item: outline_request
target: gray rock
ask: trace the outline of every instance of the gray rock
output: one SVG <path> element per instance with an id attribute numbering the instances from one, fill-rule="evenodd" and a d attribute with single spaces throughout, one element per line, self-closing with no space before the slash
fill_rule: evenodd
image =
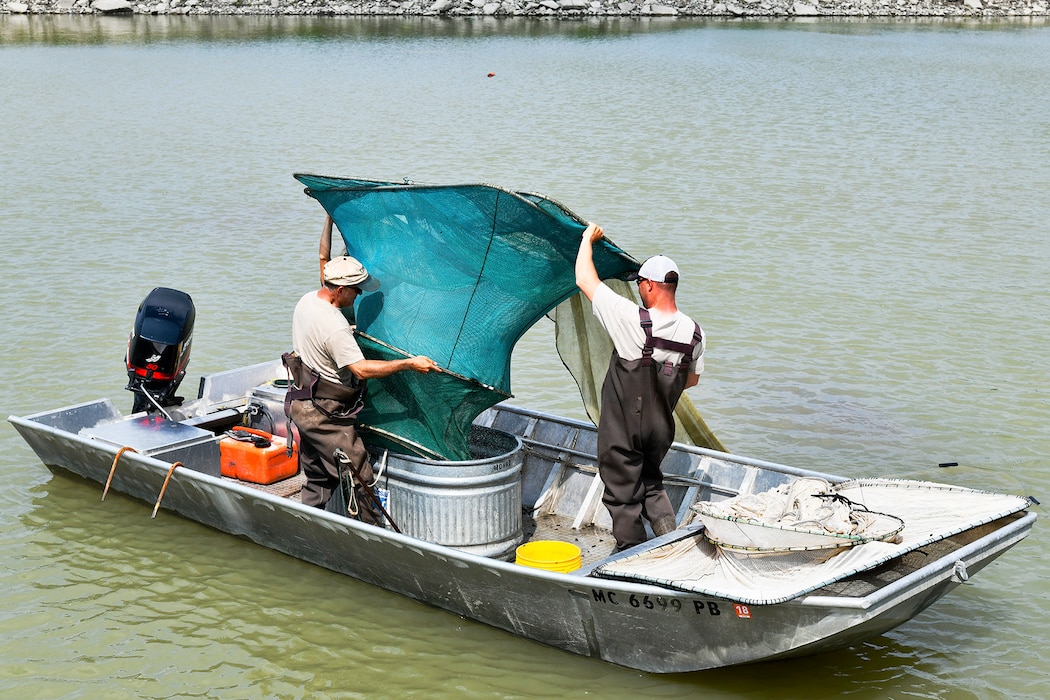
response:
<path id="1" fill-rule="evenodd" d="M 77 13 L 94 11 L 100 13 L 132 12 L 161 14 L 260 15 L 302 15 L 325 14 L 348 15 L 482 15 L 575 18 L 597 16 L 636 16 L 802 17 L 832 15 L 863 17 L 1047 17 L 1049 0 L 0 0 L 0 13 Z"/>
<path id="2" fill-rule="evenodd" d="M 91 3 L 91 8 L 100 13 L 113 13 L 132 12 L 132 4 L 126 0 L 94 0 Z"/>

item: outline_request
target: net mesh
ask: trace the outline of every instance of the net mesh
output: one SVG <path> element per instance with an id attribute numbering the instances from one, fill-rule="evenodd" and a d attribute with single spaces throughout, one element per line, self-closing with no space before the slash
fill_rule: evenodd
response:
<path id="1" fill-rule="evenodd" d="M 382 282 L 381 290 L 360 297 L 354 313 L 365 357 L 387 360 L 410 355 L 428 355 L 447 371 L 424 374 L 405 372 L 369 381 L 369 401 L 359 418 L 362 429 L 402 450 L 432 458 L 455 460 L 470 459 L 468 440 L 471 422 L 481 411 L 511 395 L 510 362 L 513 346 L 526 330 L 553 308 L 576 293 L 574 263 L 585 222 L 555 201 L 536 194 L 514 192 L 490 185 L 437 186 L 297 174 L 297 178 L 331 216 L 351 254 Z M 610 242 L 602 240 L 594 249 L 595 266 L 602 278 L 621 277 L 639 267 L 636 261 Z"/>

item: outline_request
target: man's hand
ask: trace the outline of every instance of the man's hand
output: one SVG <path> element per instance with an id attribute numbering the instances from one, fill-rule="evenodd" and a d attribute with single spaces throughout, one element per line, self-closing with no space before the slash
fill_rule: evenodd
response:
<path id="1" fill-rule="evenodd" d="M 587 227 L 584 232 L 584 237 L 587 238 L 592 245 L 596 242 L 604 237 L 604 232 L 602 227 L 593 222 L 589 222 Z"/>
<path id="2" fill-rule="evenodd" d="M 599 284 L 600 280 L 594 265 L 592 248 L 594 243 L 604 237 L 603 228 L 590 221 L 581 238 L 580 246 L 575 263 L 576 284 L 588 300 L 593 300 L 593 295 Z"/>
<path id="3" fill-rule="evenodd" d="M 427 356 L 416 356 L 408 359 L 411 369 L 417 372 L 424 373 L 428 373 L 433 370 L 440 371 L 440 368 L 437 363 Z"/>

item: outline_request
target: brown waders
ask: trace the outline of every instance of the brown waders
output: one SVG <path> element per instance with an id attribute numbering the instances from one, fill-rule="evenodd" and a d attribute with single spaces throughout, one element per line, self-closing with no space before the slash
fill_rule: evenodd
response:
<path id="1" fill-rule="evenodd" d="M 660 535 L 676 528 L 675 513 L 664 488 L 660 466 L 674 438 L 673 410 L 685 388 L 693 349 L 701 339 L 698 326 L 691 345 L 652 337 L 648 311 L 640 308 L 641 322 L 647 338 L 642 359 L 625 361 L 614 351 L 602 389 L 598 441 L 599 474 L 605 486 L 603 501 L 610 513 L 618 550 L 647 541 L 643 517 L 650 522 L 655 534 Z M 660 347 L 684 353 L 679 366 L 655 363 L 651 357 L 653 347 Z"/>
<path id="2" fill-rule="evenodd" d="M 356 430 L 356 417 L 363 405 L 364 385 L 346 387 L 323 379 L 291 353 L 282 357 L 295 383 L 286 395 L 285 412 L 299 430 L 299 463 L 307 479 L 302 489 L 301 500 L 304 505 L 325 508 L 340 484 L 340 466 L 334 452 L 341 449 L 351 464 L 343 466 L 344 471 L 349 468 L 354 484 L 353 503 L 348 504 L 352 511 L 356 507 L 357 513 L 350 513 L 365 523 L 376 524 L 381 523 L 381 512 L 361 484 L 361 479 L 370 483 L 374 477 L 367 450 Z M 344 473 L 341 478 L 348 481 L 351 477 Z M 345 498 L 351 499 L 349 492 Z"/>

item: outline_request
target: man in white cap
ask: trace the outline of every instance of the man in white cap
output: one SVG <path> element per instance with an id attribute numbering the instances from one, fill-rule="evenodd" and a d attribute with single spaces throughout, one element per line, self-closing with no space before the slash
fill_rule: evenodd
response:
<path id="1" fill-rule="evenodd" d="M 673 411 L 684 389 L 696 385 L 703 368 L 704 339 L 699 325 L 677 309 L 675 297 L 680 271 L 670 258 L 660 255 L 645 260 L 636 276 L 642 307 L 619 295 L 601 281 L 593 263 L 593 244 L 605 235 L 601 227 L 591 222 L 584 232 L 575 265 L 576 285 L 592 303 L 593 312 L 613 340 L 614 350 L 602 389 L 598 437 L 599 472 L 605 486 L 603 501 L 611 515 L 617 552 L 647 540 L 643 519 L 648 520 L 655 536 L 676 529 L 675 514 L 664 488 L 661 463 L 674 439 Z"/>
<path id="2" fill-rule="evenodd" d="M 420 356 L 388 361 L 366 359 L 356 342 L 351 326 L 341 309 L 351 307 L 358 296 L 378 289 L 381 285 L 354 257 L 342 256 L 328 261 L 323 268 L 324 286 L 303 296 L 294 310 L 292 328 L 294 352 L 284 356 L 295 383 L 288 395 L 286 410 L 300 432 L 299 462 L 308 480 L 302 490 L 302 504 L 324 508 L 339 485 L 340 473 L 334 454 L 340 448 L 347 456 L 354 481 L 359 520 L 373 524 L 380 522 L 380 512 L 367 490 L 361 488 L 360 482 L 371 483 L 373 475 L 366 448 L 356 431 L 356 417 L 364 404 L 366 380 L 409 370 L 425 373 L 438 368 L 430 357 Z"/>

